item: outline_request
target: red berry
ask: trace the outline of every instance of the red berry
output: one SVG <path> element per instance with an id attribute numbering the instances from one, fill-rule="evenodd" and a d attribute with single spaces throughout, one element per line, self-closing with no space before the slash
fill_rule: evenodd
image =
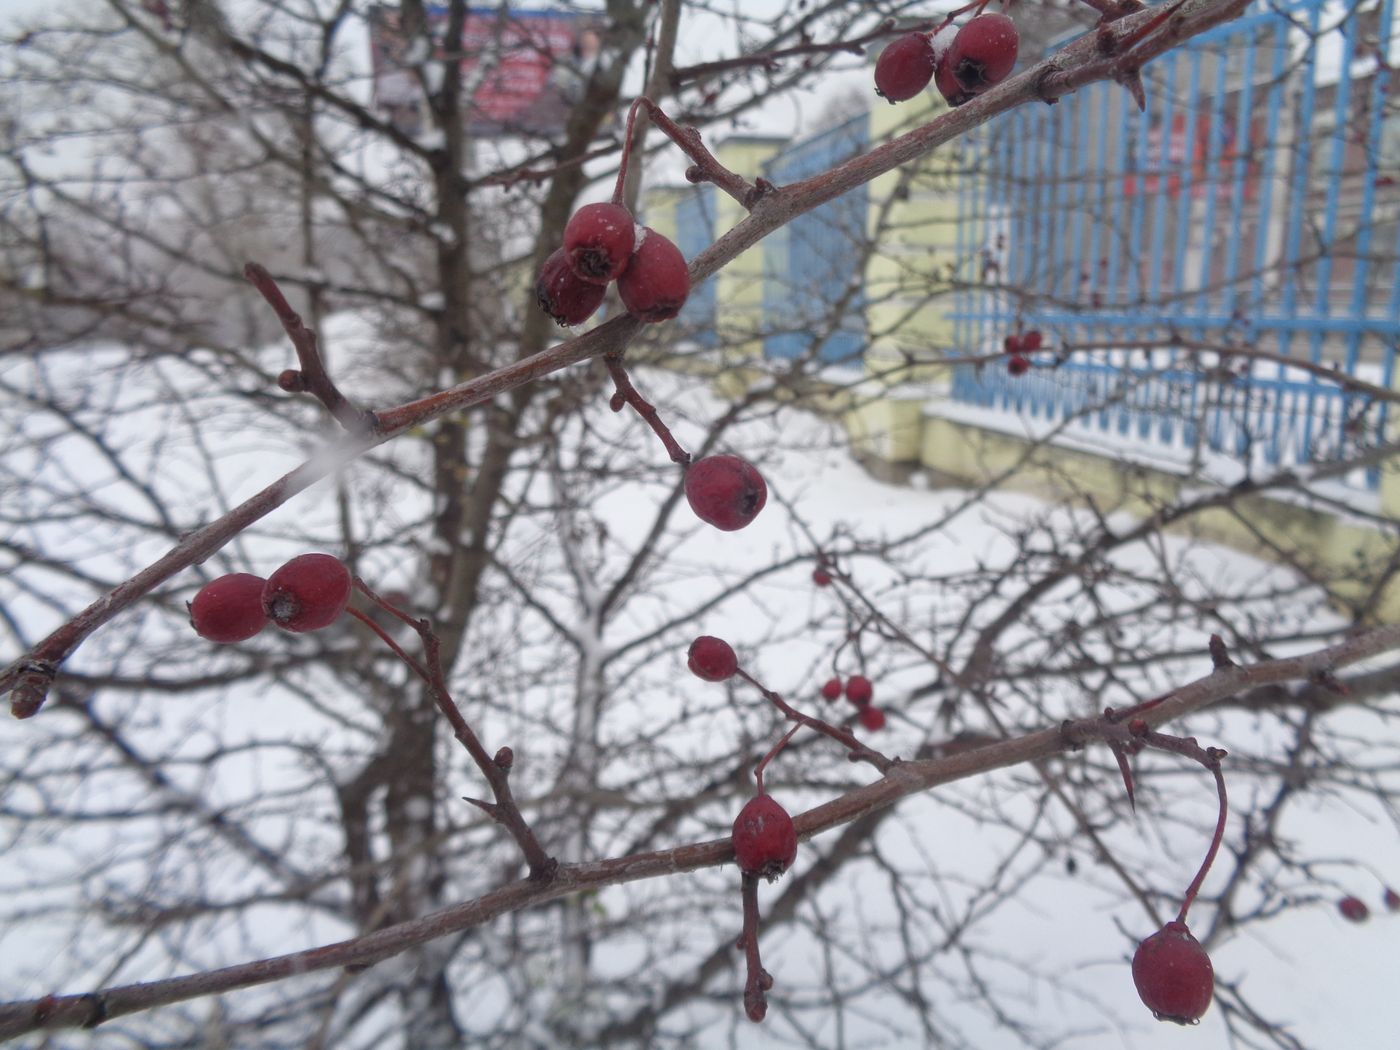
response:
<path id="1" fill-rule="evenodd" d="M 569 266 L 581 281 L 604 286 L 621 275 L 626 268 L 635 248 L 636 225 L 632 215 L 624 206 L 611 203 L 593 203 L 580 208 L 570 219 L 564 230 L 563 247 Z"/>
<path id="2" fill-rule="evenodd" d="M 834 701 L 840 697 L 842 693 L 842 684 L 839 678 L 831 678 L 821 687 L 821 694 L 827 701 Z"/>
<path id="3" fill-rule="evenodd" d="M 285 630 L 301 633 L 324 628 L 336 620 L 344 610 L 348 602 L 352 583 L 349 571 L 340 560 L 328 554 L 310 553 L 293 558 L 268 578 L 261 594 L 262 607 L 268 618 Z"/>
<path id="4" fill-rule="evenodd" d="M 766 793 L 754 797 L 745 805 L 734 822 L 732 833 L 732 845 L 741 871 L 748 875 L 764 877 L 771 881 L 780 876 L 793 863 L 798 845 L 794 823 L 788 813 Z"/>
<path id="5" fill-rule="evenodd" d="M 974 17 L 962 27 L 954 38 L 944 61 L 953 77 L 963 90 L 972 94 L 979 94 L 1005 79 L 1014 68 L 1019 44 L 1019 34 L 1013 21 L 1003 14 L 989 13 Z"/>
<path id="6" fill-rule="evenodd" d="M 559 324 L 565 326 L 581 323 L 598 309 L 606 295 L 606 286 L 589 283 L 578 277 L 569 265 L 565 251 L 561 248 L 552 253 L 543 264 L 536 283 L 536 297 L 541 309 Z"/>
<path id="7" fill-rule="evenodd" d="M 623 304 L 630 313 L 648 324 L 675 318 L 687 299 L 690 286 L 688 270 L 683 254 L 673 242 L 649 228 L 645 228 L 633 254 L 618 282 L 618 290 Z"/>
<path id="8" fill-rule="evenodd" d="M 1400 895 L 1394 890 L 1390 888 L 1386 888 L 1383 897 L 1384 903 L 1388 910 L 1393 911 L 1400 911 Z"/>
<path id="9" fill-rule="evenodd" d="M 722 639 L 711 636 L 702 636 L 695 639 L 690 646 L 688 656 L 688 666 L 692 673 L 705 680 L 715 682 L 726 680 L 737 672 L 737 658 L 731 646 Z"/>
<path id="10" fill-rule="evenodd" d="M 1369 917 L 1369 909 L 1363 901 L 1353 896 L 1346 896 L 1338 902 L 1338 908 L 1341 914 L 1350 921 L 1358 923 L 1366 921 Z"/>
<path id="11" fill-rule="evenodd" d="M 1207 1011 L 1213 995 L 1213 968 L 1207 954 L 1183 922 L 1172 921 L 1139 944 L 1132 963 L 1132 975 L 1141 999 L 1159 1020 L 1168 1020 L 1183 1024 L 1194 1023 Z"/>
<path id="12" fill-rule="evenodd" d="M 875 66 L 874 77 L 877 94 L 894 103 L 910 99 L 926 88 L 932 78 L 936 62 L 933 47 L 927 33 L 915 32 L 903 36 L 886 46 L 880 54 Z"/>
<path id="13" fill-rule="evenodd" d="M 1004 352 L 1010 355 L 1015 355 L 1020 353 L 1022 349 L 1022 341 L 1020 335 L 1012 334 L 1006 336 L 1003 341 Z"/>
<path id="14" fill-rule="evenodd" d="M 819 567 L 812 572 L 812 579 L 815 585 L 819 587 L 826 587 L 831 585 L 832 581 L 832 577 L 828 571 Z"/>
<path id="15" fill-rule="evenodd" d="M 1031 365 L 1030 361 L 1025 357 L 1019 354 L 1014 354 L 1007 360 L 1007 370 L 1010 375 L 1015 376 L 1019 376 L 1024 374 L 1030 369 Z"/>
<path id="16" fill-rule="evenodd" d="M 684 485 L 686 497 L 694 513 L 704 521 L 724 531 L 736 531 L 750 524 L 765 505 L 767 493 L 766 484 L 758 471 L 743 459 L 729 454 L 705 457 L 689 466 Z"/>
<path id="17" fill-rule="evenodd" d="M 247 573 L 236 573 L 220 577 L 203 586 L 187 606 L 191 625 L 201 637 L 220 644 L 231 644 L 253 637 L 267 624 L 267 617 L 262 609 L 261 598 L 264 582 L 263 578 Z"/>
<path id="18" fill-rule="evenodd" d="M 858 715 L 859 720 L 866 729 L 873 731 L 884 729 L 886 723 L 886 716 L 883 710 L 867 705 L 861 708 Z"/>
<path id="19" fill-rule="evenodd" d="M 873 696 L 873 685 L 867 677 L 857 675 L 850 678 L 846 683 L 845 692 L 847 699 L 858 706 L 864 706 L 870 703 Z"/>
<path id="20" fill-rule="evenodd" d="M 1021 338 L 1021 351 L 1025 353 L 1031 353 L 1041 348 L 1043 341 L 1041 332 L 1035 328 L 1026 332 Z"/>

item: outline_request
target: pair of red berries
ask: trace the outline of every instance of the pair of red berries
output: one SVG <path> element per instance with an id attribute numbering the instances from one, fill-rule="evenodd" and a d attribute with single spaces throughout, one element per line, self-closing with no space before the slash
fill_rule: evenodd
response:
<path id="1" fill-rule="evenodd" d="M 343 563 L 329 554 L 313 553 L 298 556 L 282 566 L 267 579 L 243 572 L 222 576 L 203 586 L 187 606 L 191 624 L 200 636 L 220 644 L 231 644 L 253 638 L 269 621 L 286 630 L 299 633 L 321 629 L 335 621 L 347 607 L 352 585 L 351 575 Z"/>
<path id="2" fill-rule="evenodd" d="M 844 691 L 846 698 L 858 708 L 858 718 L 865 728 L 872 731 L 883 729 L 886 724 L 885 712 L 871 705 L 873 697 L 873 686 L 869 679 L 863 676 L 857 675 L 847 680 L 844 686 L 839 678 L 831 678 L 821 687 L 821 694 L 826 700 L 834 701 L 840 697 Z"/>
<path id="3" fill-rule="evenodd" d="M 1024 374 L 1031 368 L 1031 362 L 1026 355 L 1040 349 L 1043 341 L 1040 331 L 1033 329 L 1023 334 L 1014 334 L 1006 336 L 1004 340 L 1004 350 L 1008 355 L 1007 370 L 1010 375 L 1017 376 Z"/>
<path id="4" fill-rule="evenodd" d="M 616 279 L 621 300 L 628 311 L 646 323 L 659 322 L 675 317 L 687 300 L 690 284 L 686 261 L 674 242 L 648 228 L 638 228 L 630 212 L 618 203 L 594 203 L 577 210 L 565 227 L 563 247 L 551 254 L 542 266 L 535 289 L 540 307 L 560 325 L 575 325 L 589 318 L 603 302 L 608 284 Z"/>
<path id="5" fill-rule="evenodd" d="M 1014 68 L 1019 44 L 1019 35 L 1013 21 L 1004 14 L 979 14 L 960 28 L 946 25 L 932 33 L 914 32 L 895 40 L 884 49 L 877 60 L 874 74 L 877 93 L 892 103 L 908 100 L 923 91 L 932 80 L 950 106 L 961 105 L 1005 79 Z"/>

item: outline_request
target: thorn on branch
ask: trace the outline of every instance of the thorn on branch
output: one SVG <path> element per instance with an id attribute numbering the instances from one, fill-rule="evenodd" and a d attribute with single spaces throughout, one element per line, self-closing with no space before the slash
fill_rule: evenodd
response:
<path id="1" fill-rule="evenodd" d="M 1225 642 L 1218 634 L 1211 634 L 1209 641 L 1209 651 L 1215 671 L 1222 671 L 1237 666 L 1229 655 Z"/>

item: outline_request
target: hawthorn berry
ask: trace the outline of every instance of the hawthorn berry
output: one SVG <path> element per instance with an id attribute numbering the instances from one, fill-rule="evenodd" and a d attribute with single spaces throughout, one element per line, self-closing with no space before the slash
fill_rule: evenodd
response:
<path id="1" fill-rule="evenodd" d="M 901 37 L 887 45 L 880 54 L 875 64 L 874 79 L 877 94 L 886 99 L 892 104 L 910 99 L 926 88 L 933 76 L 936 63 L 935 52 L 927 33 L 915 32 Z"/>
<path id="2" fill-rule="evenodd" d="M 1022 341 L 1020 336 L 1015 334 L 1011 334 L 1004 337 L 1003 344 L 1004 352 L 1009 355 L 1015 355 L 1021 353 L 1022 349 Z"/>
<path id="3" fill-rule="evenodd" d="M 1141 999 L 1157 1018 L 1183 1024 L 1195 1023 L 1207 1010 L 1213 996 L 1213 968 L 1208 955 L 1183 922 L 1172 921 L 1139 944 L 1132 961 L 1132 976 Z"/>
<path id="4" fill-rule="evenodd" d="M 722 639 L 711 636 L 700 636 L 693 641 L 688 651 L 688 666 L 692 673 L 704 680 L 714 682 L 725 681 L 737 672 L 737 657 L 731 646 Z"/>
<path id="5" fill-rule="evenodd" d="M 635 248 L 636 231 L 633 216 L 624 206 L 611 203 L 593 203 L 580 208 L 569 220 L 563 234 L 563 250 L 573 273 L 583 282 L 604 286 L 621 275 L 627 267 Z"/>
<path id="6" fill-rule="evenodd" d="M 1366 921 L 1369 917 L 1370 912 L 1368 906 L 1358 898 L 1353 896 L 1348 896 L 1341 899 L 1338 903 L 1338 910 L 1345 918 L 1353 922 L 1358 923 Z"/>
<path id="7" fill-rule="evenodd" d="M 840 697 L 843 689 L 840 678 L 830 678 L 821 688 L 821 694 L 823 698 L 829 701 L 834 701 Z"/>
<path id="8" fill-rule="evenodd" d="M 1031 368 L 1031 363 L 1028 358 L 1018 353 L 1009 357 L 1007 363 L 1007 371 L 1012 376 L 1019 376 L 1025 374 Z"/>
<path id="9" fill-rule="evenodd" d="M 684 484 L 686 498 L 695 514 L 704 521 L 724 531 L 734 531 L 745 527 L 754 520 L 765 504 L 767 493 L 766 484 L 757 470 L 743 459 L 730 455 L 717 455 L 704 458 L 688 466 Z"/>
<path id="10" fill-rule="evenodd" d="M 260 632 L 268 620 L 260 601 L 265 581 L 254 574 L 236 573 L 222 576 L 204 585 L 187 605 L 191 625 L 201 637 L 219 644 L 230 644 L 246 640 Z"/>
<path id="11" fill-rule="evenodd" d="M 1394 889 L 1386 888 L 1383 897 L 1383 901 L 1386 907 L 1390 911 L 1400 911 L 1400 896 Z"/>
<path id="12" fill-rule="evenodd" d="M 794 823 L 788 813 L 768 794 L 760 794 L 749 800 L 739 813 L 733 825 L 731 840 L 740 870 L 747 875 L 763 877 L 771 881 L 779 877 L 793 863 L 798 845 Z"/>
<path id="13" fill-rule="evenodd" d="M 339 559 L 324 553 L 309 553 L 291 559 L 268 578 L 262 590 L 261 603 L 266 616 L 283 629 L 299 633 L 321 629 L 335 621 L 347 606 L 352 584 L 350 573 Z"/>
<path id="14" fill-rule="evenodd" d="M 1032 353 L 1040 349 L 1043 343 L 1042 333 L 1037 329 L 1032 329 L 1021 335 L 1021 343 L 1020 350 L 1024 353 Z"/>
<path id="15" fill-rule="evenodd" d="M 812 576 L 813 583 L 819 587 L 826 587 L 831 585 L 832 581 L 832 576 L 826 569 L 818 568 L 813 571 Z"/>
<path id="16" fill-rule="evenodd" d="M 845 688 L 845 694 L 847 699 L 858 706 L 863 707 L 871 702 L 873 695 L 873 685 L 867 677 L 857 675 L 850 678 L 847 682 Z"/>
<path id="17" fill-rule="evenodd" d="M 886 724 L 886 715 L 882 710 L 866 704 L 860 708 L 858 715 L 859 720 L 866 729 L 873 731 L 883 729 Z"/>
<path id="18" fill-rule="evenodd" d="M 561 326 L 569 326 L 581 323 L 598 309 L 606 295 L 606 286 L 586 282 L 575 274 L 568 262 L 565 251 L 561 248 L 552 253 L 542 266 L 536 282 L 536 298 L 541 309 Z"/>
<path id="19" fill-rule="evenodd" d="M 986 13 L 971 19 L 959 30 L 942 62 L 958 85 L 970 95 L 980 94 L 1006 78 L 1014 68 L 1019 44 L 1019 35 L 1013 20 L 1000 13 Z"/>
<path id="20" fill-rule="evenodd" d="M 676 317 L 687 299 L 690 286 L 687 264 L 679 248 L 667 238 L 648 228 L 644 228 L 639 242 L 618 281 L 618 291 L 623 304 L 630 313 L 647 323 L 661 322 Z"/>

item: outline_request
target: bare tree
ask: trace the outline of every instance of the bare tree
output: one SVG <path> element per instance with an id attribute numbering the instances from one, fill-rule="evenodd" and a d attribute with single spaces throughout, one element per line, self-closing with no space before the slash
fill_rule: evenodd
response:
<path id="1" fill-rule="evenodd" d="M 999 332 L 954 349 L 925 346 L 919 311 L 970 289 L 1021 309 L 1044 296 L 985 267 L 988 244 L 965 245 L 938 275 L 910 263 L 878 295 L 899 308 L 864 376 L 830 376 L 821 351 L 855 309 L 852 285 L 801 322 L 804 350 L 781 361 L 698 341 L 686 321 L 647 327 L 610 304 L 606 321 L 564 341 L 535 302 L 534 279 L 579 202 L 611 184 L 638 211 L 642 168 L 677 159 L 745 216 L 690 261 L 695 286 L 765 239 L 886 174 L 899 181 L 850 234 L 849 258 L 895 257 L 909 193 L 999 175 L 983 152 L 941 150 L 1000 115 L 1097 85 L 1159 90 L 1146 63 L 1242 13 L 1241 0 L 1099 4 L 1052 16 L 1090 31 L 987 93 L 789 182 L 724 167 L 710 150 L 719 128 L 855 62 L 850 52 L 944 20 L 912 5 L 835 2 L 722 18 L 701 4 L 613 0 L 589 14 L 590 45 L 555 57 L 563 86 L 534 112 L 501 115 L 482 90 L 520 50 L 518 12 L 282 0 L 235 5 L 105 0 L 25 28 L 9 43 L 0 201 L 4 435 L 1 604 L 12 709 L 0 770 L 5 851 L 0 1032 L 74 1046 L 69 1028 L 96 1027 L 138 1046 L 691 1046 L 741 1042 L 749 1013 L 793 1045 L 1049 1046 L 1151 1026 L 1126 976 L 1134 945 L 1194 900 L 1192 931 L 1216 957 L 1214 1024 L 1240 1046 L 1308 1046 L 1289 1004 L 1242 980 L 1271 924 L 1381 886 L 1395 849 L 1318 836 L 1317 808 L 1395 825 L 1395 626 L 1378 625 L 1400 558 L 1394 525 L 1373 514 L 1375 541 L 1349 574 L 1296 555 L 1254 562 L 1208 541 L 1218 514 L 1248 521 L 1271 495 L 1332 511 L 1327 480 L 1387 462 L 1386 385 L 1316 367 L 1366 402 L 1356 441 L 1334 457 L 1222 479 L 1201 468 L 1171 492 L 1128 470 L 1120 506 L 1104 507 L 1075 459 L 1043 455 L 1075 422 L 1061 420 L 980 481 L 933 493 L 887 487 L 851 470 L 836 410 L 859 416 L 895 381 L 944 382 L 955 368 L 1005 369 Z M 361 581 L 349 614 L 327 629 L 216 648 L 191 634 L 185 602 L 225 572 L 268 573 L 303 551 L 333 551 Z M 732 872 L 730 832 L 758 766 L 805 841 L 771 895 Z M 767 478 L 768 507 L 742 534 L 696 523 L 683 488 L 691 456 L 746 456 Z M 1174 339 L 1172 362 L 1121 370 L 1082 403 L 1075 420 L 1132 400 L 1171 370 L 1262 366 L 1287 349 Z M 375 98 L 363 58 L 370 25 L 392 15 L 398 34 L 396 95 Z M 718 684 L 691 679 L 685 657 L 697 635 L 732 642 L 741 670 Z M 1059 340 L 1034 362 L 1039 375 L 1097 350 L 1091 339 Z M 820 699 L 824 682 L 873 681 L 873 704 Z M 1060 488 L 1052 503 L 1006 491 L 1035 470 Z M 723 41 L 719 60 L 684 47 L 687 31 Z M 1210 878 L 1183 894 L 1207 851 L 1224 844 Z"/>

